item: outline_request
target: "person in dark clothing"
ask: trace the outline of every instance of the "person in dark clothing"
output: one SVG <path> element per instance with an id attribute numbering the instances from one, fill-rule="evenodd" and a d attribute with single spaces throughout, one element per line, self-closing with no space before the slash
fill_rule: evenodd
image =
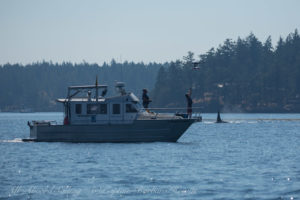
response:
<path id="1" fill-rule="evenodd" d="M 146 110 L 147 109 L 150 102 L 152 102 L 147 94 L 148 93 L 147 89 L 143 89 L 143 96 L 142 94 L 143 106 Z"/>
<path id="2" fill-rule="evenodd" d="M 187 101 L 187 113 L 189 118 L 193 117 L 192 116 L 192 106 L 193 102 L 191 96 L 191 88 L 188 93 L 185 94 Z"/>

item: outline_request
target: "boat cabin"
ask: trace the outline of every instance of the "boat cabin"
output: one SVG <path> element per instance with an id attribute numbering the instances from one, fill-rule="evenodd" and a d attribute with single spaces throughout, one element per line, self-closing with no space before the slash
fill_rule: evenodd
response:
<path id="1" fill-rule="evenodd" d="M 125 84 L 121 82 L 117 82 L 115 88 L 116 86 L 117 95 L 112 97 L 105 97 L 107 90 L 107 85 L 99 85 L 96 83 L 95 85 L 79 86 L 74 86 L 68 87 L 68 95 L 66 99 L 58 99 L 57 101 L 64 104 L 64 116 L 65 114 L 64 124 L 80 125 L 87 124 L 85 125 L 100 124 L 129 124 L 136 120 L 139 112 L 142 108 L 138 98 L 132 93 L 127 93 L 124 88 Z M 101 92 L 101 95 L 98 94 Z"/>

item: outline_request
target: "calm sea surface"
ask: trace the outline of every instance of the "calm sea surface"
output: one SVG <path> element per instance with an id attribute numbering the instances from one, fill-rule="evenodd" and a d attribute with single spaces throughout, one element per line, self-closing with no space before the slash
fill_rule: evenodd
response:
<path id="1" fill-rule="evenodd" d="M 226 124 L 215 124 L 216 114 L 203 114 L 203 122 L 193 124 L 180 139 L 177 143 L 160 143 L 106 144 L 60 143 L 47 143 L 21 142 L 20 138 L 29 138 L 28 120 L 53 120 L 62 121 L 62 113 L 30 113 L 26 114 L 12 113 L 0 113 L 0 199 L 131 199 L 294 199 L 300 199 L 300 114 L 223 114 L 222 118 L 230 122 Z"/>

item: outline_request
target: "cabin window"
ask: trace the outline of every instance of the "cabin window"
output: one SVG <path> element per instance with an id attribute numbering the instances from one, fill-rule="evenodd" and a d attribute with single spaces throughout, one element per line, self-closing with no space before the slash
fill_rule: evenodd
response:
<path id="1" fill-rule="evenodd" d="M 75 106 L 75 110 L 76 114 L 81 114 L 82 112 L 82 105 L 80 104 L 76 104 Z"/>
<path id="2" fill-rule="evenodd" d="M 87 104 L 87 114 L 107 114 L 107 104 Z"/>
<path id="3" fill-rule="evenodd" d="M 95 104 L 87 104 L 87 114 L 97 114 L 98 106 Z"/>
<path id="4" fill-rule="evenodd" d="M 107 114 L 107 104 L 100 104 L 100 113 L 98 114 Z"/>
<path id="5" fill-rule="evenodd" d="M 136 113 L 137 111 L 135 107 L 131 104 L 126 104 L 126 113 Z"/>
<path id="6" fill-rule="evenodd" d="M 113 114 L 120 114 L 120 104 L 113 104 Z"/>

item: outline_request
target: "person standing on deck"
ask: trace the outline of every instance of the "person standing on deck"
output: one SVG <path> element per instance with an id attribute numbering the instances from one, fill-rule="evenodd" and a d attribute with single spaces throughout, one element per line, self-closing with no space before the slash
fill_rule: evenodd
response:
<path id="1" fill-rule="evenodd" d="M 193 102 L 191 96 L 192 92 L 191 87 L 190 89 L 185 95 L 185 96 L 187 100 L 187 110 L 188 118 L 191 118 L 192 116 L 192 106 Z"/>
<path id="2" fill-rule="evenodd" d="M 147 94 L 148 93 L 147 89 L 143 89 L 143 93 L 142 98 L 143 102 L 143 106 L 147 111 L 149 103 L 152 102 Z"/>

